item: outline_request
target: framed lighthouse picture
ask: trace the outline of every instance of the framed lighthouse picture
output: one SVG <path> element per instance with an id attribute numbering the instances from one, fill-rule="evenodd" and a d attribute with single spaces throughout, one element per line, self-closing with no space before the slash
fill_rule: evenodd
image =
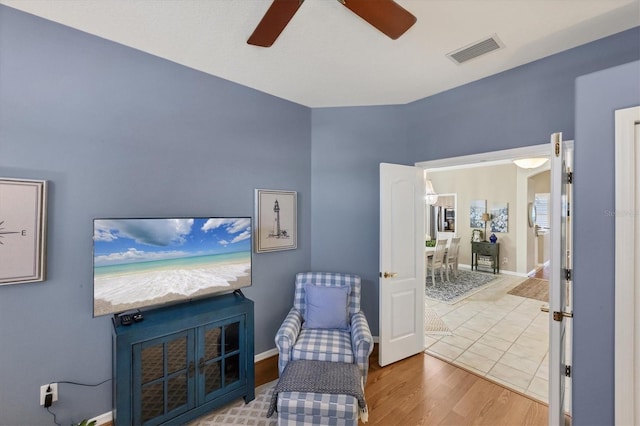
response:
<path id="1" fill-rule="evenodd" d="M 255 249 L 256 253 L 293 249 L 297 249 L 297 192 L 293 191 L 259 189 L 255 189 L 255 224 L 254 228 L 255 236 Z"/>

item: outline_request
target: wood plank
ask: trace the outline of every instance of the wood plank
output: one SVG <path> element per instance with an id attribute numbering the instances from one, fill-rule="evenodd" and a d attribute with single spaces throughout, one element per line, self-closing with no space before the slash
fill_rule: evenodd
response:
<path id="1" fill-rule="evenodd" d="M 261 385 L 277 379 L 278 377 L 278 356 L 276 355 L 257 362 L 255 364 L 255 386 L 257 387 Z"/>
<path id="2" fill-rule="evenodd" d="M 375 349 L 370 361 L 371 365 L 365 393 L 369 407 L 369 421 L 366 425 L 532 425 L 547 425 L 548 406 L 446 362 L 426 354 L 419 354 L 382 368 L 377 365 L 377 354 Z"/>

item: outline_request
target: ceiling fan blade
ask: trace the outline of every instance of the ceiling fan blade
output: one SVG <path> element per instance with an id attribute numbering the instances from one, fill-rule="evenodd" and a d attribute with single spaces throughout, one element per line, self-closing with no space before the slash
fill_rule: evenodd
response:
<path id="1" fill-rule="evenodd" d="M 360 17 L 392 39 L 397 39 L 409 29 L 416 21 L 417 18 L 392 0 L 337 0 Z"/>
<path id="2" fill-rule="evenodd" d="M 274 0 L 273 2 L 252 34 L 247 41 L 248 44 L 264 47 L 270 47 L 275 41 L 294 15 L 304 0 Z"/>

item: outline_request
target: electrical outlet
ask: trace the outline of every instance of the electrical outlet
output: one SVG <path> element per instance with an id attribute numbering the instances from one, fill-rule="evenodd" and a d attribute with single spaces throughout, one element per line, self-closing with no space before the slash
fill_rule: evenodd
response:
<path id="1" fill-rule="evenodd" d="M 58 383 L 50 383 L 52 384 L 48 384 L 41 386 L 40 391 L 40 405 L 44 407 L 45 401 L 45 397 L 47 393 L 51 393 L 52 395 L 52 402 L 54 402 L 58 400 Z M 50 386 L 50 392 L 46 392 L 49 388 Z"/>
<path id="2" fill-rule="evenodd" d="M 504 264 L 508 264 L 508 257 L 504 257 L 503 260 L 502 264 L 503 263 Z"/>

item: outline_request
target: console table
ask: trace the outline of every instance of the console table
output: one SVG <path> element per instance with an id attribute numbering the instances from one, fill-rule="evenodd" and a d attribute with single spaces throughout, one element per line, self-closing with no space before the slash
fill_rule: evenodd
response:
<path id="1" fill-rule="evenodd" d="M 471 242 L 472 249 L 471 268 L 472 269 L 478 270 L 479 263 L 478 261 L 479 257 L 487 257 L 491 258 L 491 266 L 494 274 L 499 273 L 499 261 L 500 257 L 499 250 L 499 243 L 483 242 Z"/>
<path id="2" fill-rule="evenodd" d="M 182 424 L 242 396 L 246 403 L 254 399 L 254 345 L 253 302 L 241 294 L 234 293 L 146 311 L 142 321 L 126 325 L 120 324 L 114 317 L 113 342 L 113 389 L 115 425 L 135 425 Z"/>

